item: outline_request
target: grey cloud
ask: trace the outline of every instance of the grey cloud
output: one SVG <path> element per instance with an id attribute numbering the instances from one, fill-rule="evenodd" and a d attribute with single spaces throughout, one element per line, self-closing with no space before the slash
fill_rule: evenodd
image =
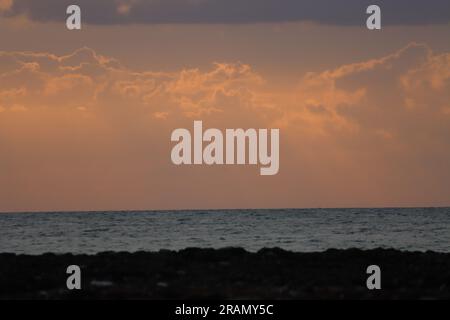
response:
<path id="1" fill-rule="evenodd" d="M 382 9 L 383 25 L 413 25 L 446 24 L 450 23 L 450 0 L 297 0 L 38 0 L 14 0 L 13 6 L 8 10 L 0 13 L 4 16 L 15 16 L 24 14 L 34 21 L 47 22 L 65 21 L 65 8 L 71 4 L 78 4 L 82 9 L 83 19 L 85 23 L 102 25 L 115 24 L 162 24 L 166 23 L 233 24 L 240 24 L 274 22 L 312 21 L 322 24 L 335 25 L 363 25 L 366 17 L 365 9 L 371 4 L 378 4 Z M 120 5 L 130 10 L 123 10 L 121 14 L 118 9 Z"/>

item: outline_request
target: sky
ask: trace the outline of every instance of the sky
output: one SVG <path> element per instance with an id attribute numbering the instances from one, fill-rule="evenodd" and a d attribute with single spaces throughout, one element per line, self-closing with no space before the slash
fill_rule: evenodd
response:
<path id="1" fill-rule="evenodd" d="M 67 1 L 0 0 L 0 212 L 19 211 L 67 211 L 243 208 L 450 206 L 450 194 L 450 10 L 448 1 L 377 1 L 382 10 L 383 30 L 370 32 L 365 26 L 367 1 L 334 1 L 252 0 L 78 1 L 82 11 L 82 31 L 68 31 L 65 26 Z M 194 120 L 202 120 L 204 128 L 280 128 L 280 172 L 273 176 L 260 176 L 258 166 L 174 166 L 171 161 L 171 132 L 178 128 L 192 129 Z"/>

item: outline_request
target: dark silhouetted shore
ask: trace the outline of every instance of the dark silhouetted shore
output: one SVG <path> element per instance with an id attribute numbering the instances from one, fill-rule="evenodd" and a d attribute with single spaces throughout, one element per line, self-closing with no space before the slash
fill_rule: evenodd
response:
<path id="1" fill-rule="evenodd" d="M 8 254 L 0 254 L 0 299 L 174 299 L 450 299 L 450 254 L 427 252 L 402 252 L 394 250 L 330 250 L 320 253 L 295 253 L 277 249 L 264 249 L 252 254 L 240 248 L 218 249 L 187 249 L 177 252 L 170 251 L 125 253 L 106 252 L 95 255 L 47 254 L 36 256 Z M 80 265 L 82 272 L 82 291 L 69 291 L 66 287 L 66 268 L 70 265 Z M 382 290 L 371 291 L 366 288 L 366 268 L 370 265 L 377 265 L 381 267 Z"/>

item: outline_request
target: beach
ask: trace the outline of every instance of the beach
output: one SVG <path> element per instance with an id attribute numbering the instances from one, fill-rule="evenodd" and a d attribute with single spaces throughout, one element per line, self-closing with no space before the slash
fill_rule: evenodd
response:
<path id="1" fill-rule="evenodd" d="M 298 253 L 275 248 L 249 252 L 241 248 L 207 249 L 189 248 L 177 251 L 161 250 L 157 252 L 105 252 L 92 255 L 55 254 L 21 255 L 4 253 L 0 254 L 0 299 L 199 299 L 406 299 L 450 299 L 450 253 L 408 252 L 390 249 L 361 250 L 357 249 L 338 250 L 332 249 L 321 252 Z M 81 290 L 68 290 L 66 286 L 66 270 L 69 265 L 78 265 L 81 270 Z M 368 290 L 366 286 L 368 275 L 365 271 L 369 265 L 378 265 L 381 269 L 381 290 Z"/>

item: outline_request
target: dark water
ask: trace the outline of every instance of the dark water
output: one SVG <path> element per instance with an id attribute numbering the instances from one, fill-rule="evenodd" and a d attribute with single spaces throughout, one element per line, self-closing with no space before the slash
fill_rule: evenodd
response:
<path id="1" fill-rule="evenodd" d="M 65 253 L 94 253 L 104 251 L 127 251 L 171 249 L 176 250 L 188 247 L 218 247 L 238 246 L 253 251 L 266 247 L 279 247 L 295 251 L 321 251 L 331 248 L 372 248 L 379 247 L 418 251 L 430 250 L 450 253 L 450 208 L 408 208 L 406 209 L 302 209 L 274 210 L 172 211 L 71 213 L 38 213 L 0 214 L 0 252 L 38 254 L 46 252 Z"/>

